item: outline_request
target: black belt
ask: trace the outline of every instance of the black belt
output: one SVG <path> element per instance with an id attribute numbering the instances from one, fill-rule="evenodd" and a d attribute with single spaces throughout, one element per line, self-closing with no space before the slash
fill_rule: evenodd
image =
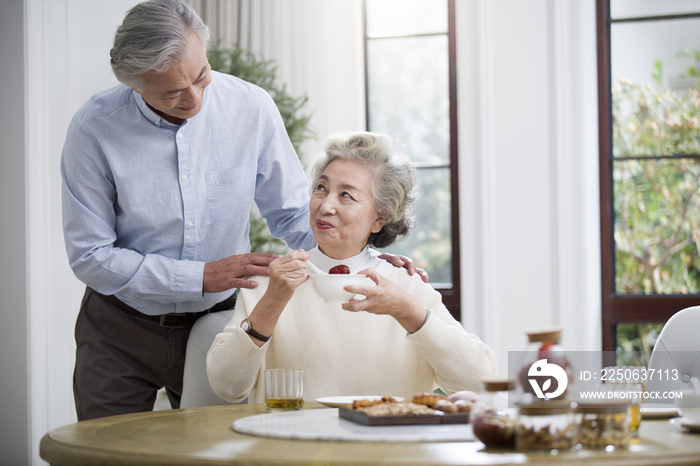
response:
<path id="1" fill-rule="evenodd" d="M 131 307 L 113 295 L 104 295 L 92 289 L 92 292 L 99 297 L 130 315 L 158 323 L 161 327 L 176 328 L 180 328 L 191 327 L 199 317 L 209 313 L 222 311 L 231 309 L 235 306 L 236 300 L 236 294 L 235 292 L 229 297 L 206 310 L 195 313 L 173 313 L 158 315 L 147 315 Z"/>

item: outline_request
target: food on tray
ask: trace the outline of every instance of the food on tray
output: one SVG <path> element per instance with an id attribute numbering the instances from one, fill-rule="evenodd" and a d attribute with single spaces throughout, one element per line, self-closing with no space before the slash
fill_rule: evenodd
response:
<path id="1" fill-rule="evenodd" d="M 471 401 L 463 400 L 450 401 L 447 396 L 427 392 L 415 394 L 411 403 L 407 403 L 399 402 L 395 399 L 386 395 L 380 399 L 357 399 L 352 402 L 344 407 L 351 410 L 359 411 L 369 416 L 391 416 L 414 415 L 435 415 L 438 411 L 443 412 L 436 414 L 443 415 L 461 415 L 460 419 L 465 418 L 464 422 L 468 422 L 464 416 L 469 414 L 473 404 Z M 457 416 L 449 418 L 456 420 Z"/>
<path id="2" fill-rule="evenodd" d="M 446 413 L 469 413 L 474 402 L 463 399 L 467 397 L 463 394 L 466 392 L 457 392 L 462 394 L 456 397 L 454 401 L 450 400 L 447 396 L 427 392 L 415 394 L 412 400 L 414 404 L 424 405 L 436 410 Z"/>
<path id="3" fill-rule="evenodd" d="M 425 392 L 423 393 L 418 393 L 413 396 L 412 403 L 422 405 L 431 406 L 441 400 L 447 400 L 446 396 L 433 393 L 429 392 Z"/>
<path id="4" fill-rule="evenodd" d="M 380 399 L 360 399 L 354 400 L 352 404 L 347 406 L 347 408 L 360 411 L 370 416 L 388 416 L 407 415 L 434 414 L 435 410 L 431 409 L 424 405 L 419 405 L 411 403 L 401 403 L 391 397 L 385 396 Z"/>
<path id="5" fill-rule="evenodd" d="M 477 399 L 479 395 L 475 391 L 464 390 L 463 391 L 459 391 L 452 394 L 448 396 L 448 400 L 454 402 L 462 400 L 474 403 Z"/>
<path id="6" fill-rule="evenodd" d="M 329 270 L 329 274 L 350 274 L 350 270 L 348 266 L 346 265 L 341 264 L 333 267 Z"/>
<path id="7" fill-rule="evenodd" d="M 398 401 L 391 397 L 385 396 L 380 399 L 358 399 L 354 400 L 352 404 L 347 406 L 348 408 L 353 409 L 362 409 L 379 404 L 397 403 Z"/>
<path id="8" fill-rule="evenodd" d="M 400 403 L 390 396 L 384 396 L 380 399 L 368 400 L 354 400 L 351 405 L 345 406 L 350 409 L 361 411 L 369 416 L 398 416 L 402 415 L 435 414 L 435 410 L 431 409 L 424 405 L 419 405 L 411 403 Z"/>
<path id="9" fill-rule="evenodd" d="M 463 413 L 467 413 L 471 412 L 474 403 L 466 400 L 458 400 L 453 402 L 453 406 L 454 404 L 457 408 L 457 411 Z"/>
<path id="10" fill-rule="evenodd" d="M 453 403 L 442 396 L 433 408 L 423 404 L 400 402 L 393 398 L 384 396 L 380 399 L 355 399 L 352 404 L 339 407 L 339 417 L 368 426 L 410 425 L 429 424 L 435 425 L 440 424 L 463 424 L 469 422 L 470 412 L 464 410 L 466 405 L 471 410 L 470 403 L 463 400 Z"/>
<path id="11" fill-rule="evenodd" d="M 390 416 L 413 415 L 430 415 L 435 414 L 436 411 L 424 405 L 420 405 L 411 403 L 384 403 L 382 404 L 378 404 L 364 408 L 360 410 L 369 416 Z"/>
<path id="12" fill-rule="evenodd" d="M 448 400 L 439 400 L 431 406 L 431 408 L 447 413 L 454 413 L 459 412 L 458 406 Z"/>
<path id="13" fill-rule="evenodd" d="M 454 402 L 447 400 L 439 400 L 434 404 L 429 406 L 432 408 L 447 413 L 470 413 L 474 403 L 463 400 L 459 400 Z"/>

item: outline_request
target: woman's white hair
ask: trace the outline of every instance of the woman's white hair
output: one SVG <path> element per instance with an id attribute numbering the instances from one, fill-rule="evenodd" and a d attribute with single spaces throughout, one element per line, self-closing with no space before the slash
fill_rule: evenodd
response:
<path id="1" fill-rule="evenodd" d="M 199 38 L 205 51 L 208 46 L 210 35 L 208 27 L 190 6 L 178 0 L 149 0 L 134 6 L 128 13 L 116 32 L 113 47 L 110 52 L 110 61 L 114 74 L 120 82 L 139 91 L 145 90 L 144 75 L 149 72 L 161 73 L 180 60 L 185 53 L 191 33 L 195 33 Z"/>
<path id="2" fill-rule="evenodd" d="M 334 133 L 324 140 L 324 151 L 313 167 L 312 174 L 311 193 L 313 193 L 324 170 L 334 161 L 339 159 L 353 161 L 366 166 L 373 175 L 374 180 L 372 192 L 375 207 L 385 223 L 381 231 L 370 235 L 368 244 L 380 248 L 389 246 L 400 237 L 406 237 L 415 225 L 416 217 L 413 208 L 417 186 L 416 169 L 410 161 L 407 150 L 401 142 L 386 135 L 368 132 Z"/>

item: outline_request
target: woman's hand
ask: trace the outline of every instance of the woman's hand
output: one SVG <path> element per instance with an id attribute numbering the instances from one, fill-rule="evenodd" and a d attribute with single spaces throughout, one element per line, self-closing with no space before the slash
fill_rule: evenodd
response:
<path id="1" fill-rule="evenodd" d="M 306 260 L 311 256 L 303 250 L 297 250 L 272 261 L 269 266 L 269 272 L 270 280 L 267 290 L 251 312 L 248 319 L 254 329 L 259 333 L 266 336 L 272 334 L 280 315 L 298 287 L 309 279 L 306 270 Z M 262 347 L 264 343 L 250 335 L 251 340 L 258 346 Z"/>
<path id="2" fill-rule="evenodd" d="M 306 272 L 306 261 L 311 256 L 303 250 L 297 250 L 272 261 L 269 266 L 270 276 L 270 280 L 268 288 L 265 294 L 267 298 L 284 304 L 285 305 L 291 298 L 296 288 L 308 280 L 309 278 Z"/>
<path id="3" fill-rule="evenodd" d="M 353 312 L 364 311 L 379 315 L 389 315 L 395 318 L 404 328 L 409 333 L 413 333 L 420 329 L 425 321 L 427 312 L 417 300 L 392 281 L 378 274 L 374 269 L 370 268 L 359 272 L 374 281 L 377 286 L 356 286 L 348 285 L 343 288 L 349 292 L 365 296 L 365 300 L 354 298 L 342 305 L 343 309 Z"/>

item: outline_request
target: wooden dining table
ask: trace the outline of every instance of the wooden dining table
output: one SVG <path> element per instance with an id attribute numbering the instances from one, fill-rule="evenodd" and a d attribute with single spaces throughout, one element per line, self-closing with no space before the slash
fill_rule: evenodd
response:
<path id="1" fill-rule="evenodd" d="M 266 413 L 262 403 L 159 411 L 115 416 L 74 423 L 48 432 L 40 442 L 40 456 L 49 463 L 58 466 L 117 465 L 121 466 L 142 465 L 383 465 L 409 466 L 430 465 L 570 465 L 584 464 L 609 465 L 700 465 L 700 434 L 686 431 L 665 419 L 643 420 L 638 437 L 633 439 L 629 447 L 612 451 L 583 449 L 561 452 L 527 452 L 510 449 L 486 448 L 480 441 L 416 442 L 387 442 L 308 440 L 273 438 L 236 432 L 232 422 L 247 417 Z M 329 409 L 316 402 L 307 402 L 304 410 Z"/>

